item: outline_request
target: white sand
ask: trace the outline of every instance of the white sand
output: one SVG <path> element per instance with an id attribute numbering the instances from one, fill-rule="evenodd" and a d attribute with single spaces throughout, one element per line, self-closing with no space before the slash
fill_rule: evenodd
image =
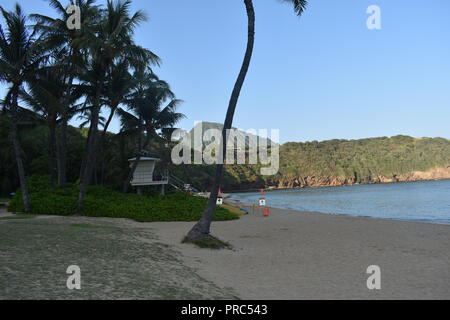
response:
<path id="1" fill-rule="evenodd" d="M 197 269 L 200 276 L 212 281 L 222 288 L 231 288 L 240 299 L 450 299 L 450 226 L 326 215 L 322 214 L 273 209 L 269 218 L 258 215 L 245 216 L 237 221 L 213 223 L 212 234 L 231 243 L 235 249 L 217 251 L 206 249 L 200 249 L 192 245 L 179 243 L 193 223 L 159 223 L 145 224 L 154 229 L 162 241 L 177 248 L 182 252 L 186 264 Z M 381 290 L 372 291 L 367 289 L 366 281 L 369 276 L 366 272 L 369 265 L 378 265 L 381 269 Z"/>

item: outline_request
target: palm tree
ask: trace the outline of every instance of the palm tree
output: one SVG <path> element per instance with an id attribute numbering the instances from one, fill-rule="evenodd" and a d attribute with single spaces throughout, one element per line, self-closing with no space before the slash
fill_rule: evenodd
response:
<path id="1" fill-rule="evenodd" d="M 3 106 L 10 119 L 10 137 L 13 145 L 17 166 L 19 178 L 25 210 L 27 213 L 31 212 L 31 201 L 28 192 L 25 173 L 21 152 L 21 147 L 18 134 L 18 125 L 20 112 L 18 103 L 20 91 L 22 90 L 24 84 L 33 78 L 37 69 L 48 59 L 47 49 L 42 41 L 37 36 L 37 31 L 35 28 L 30 30 L 27 26 L 27 19 L 21 9 L 20 5 L 16 4 L 14 11 L 7 11 L 0 7 L 0 10 L 6 24 L 6 32 L 0 28 L 0 81 L 10 84 Z"/>
<path id="2" fill-rule="evenodd" d="M 126 193 L 143 151 L 150 145 L 151 138 L 160 136 L 163 131 L 173 127 L 184 115 L 175 111 L 183 101 L 176 99 L 168 84 L 165 81 L 159 80 L 157 76 L 150 72 L 137 72 L 135 78 L 140 80 L 127 102 L 128 111 L 121 109 L 118 110 L 122 125 L 122 133 L 134 134 L 137 136 L 136 143 L 136 157 L 137 161 L 134 162 L 124 183 L 123 192 Z"/>
<path id="3" fill-rule="evenodd" d="M 129 71 L 130 66 L 126 60 L 122 60 L 118 62 L 113 64 L 105 84 L 104 97 L 104 105 L 109 108 L 109 115 L 103 127 L 102 138 L 103 140 L 120 104 L 126 101 L 128 96 L 133 88 L 135 80 L 132 76 Z"/>
<path id="4" fill-rule="evenodd" d="M 61 79 L 56 72 L 54 72 L 48 69 L 45 69 L 38 73 L 35 80 L 31 84 L 28 92 L 23 90 L 20 95 L 23 101 L 44 119 L 45 123 L 49 127 L 48 143 L 49 165 L 49 170 L 53 183 L 55 183 L 57 179 L 56 131 L 58 122 L 62 113 L 63 107 L 59 98 L 63 92 L 62 93 Z"/>
<path id="5" fill-rule="evenodd" d="M 106 9 L 102 14 L 102 19 L 92 28 L 84 32 L 82 37 L 74 41 L 75 45 L 86 50 L 87 56 L 84 64 L 85 68 L 80 77 L 85 89 L 88 94 L 87 98 L 92 106 L 90 124 L 85 159 L 85 167 L 80 178 L 80 189 L 77 206 L 78 212 L 82 210 L 87 187 L 90 183 L 95 166 L 98 140 L 98 130 L 100 111 L 103 105 L 101 96 L 104 92 L 109 71 L 115 61 L 122 59 L 127 60 L 131 67 L 137 69 L 149 64 L 159 64 L 159 58 L 150 51 L 135 44 L 133 38 L 135 28 L 142 22 L 146 20 L 145 14 L 141 10 L 130 16 L 131 0 L 113 2 L 108 0 Z"/>
<path id="6" fill-rule="evenodd" d="M 57 143 L 58 185 L 65 188 L 67 177 L 66 159 L 67 155 L 67 132 L 68 124 L 70 120 L 76 112 L 71 103 L 75 101 L 74 96 L 74 81 L 77 76 L 77 71 L 82 63 L 82 49 L 75 46 L 76 40 L 80 38 L 86 30 L 91 30 L 100 18 L 100 7 L 94 4 L 96 0 L 71 0 L 69 4 L 78 6 L 81 11 L 81 30 L 72 30 L 67 27 L 66 22 L 69 17 L 65 8 L 59 0 L 47 0 L 52 8 L 54 8 L 58 16 L 57 18 L 36 14 L 30 16 L 36 22 L 35 26 L 43 35 L 45 41 L 53 48 L 54 54 L 52 70 L 61 74 L 62 78 L 60 84 L 62 92 L 59 96 L 60 104 L 64 107 L 61 111 L 60 128 L 58 136 L 56 137 Z"/>
<path id="7" fill-rule="evenodd" d="M 248 19 L 247 46 L 243 62 L 231 95 L 223 128 L 222 135 L 222 141 L 227 142 L 227 131 L 232 128 L 233 119 L 240 93 L 246 77 L 251 61 L 254 45 L 255 23 L 255 14 L 252 0 L 244 0 L 246 10 Z M 215 214 L 217 198 L 223 175 L 223 163 L 216 164 L 215 177 L 209 200 L 201 218 L 188 233 L 185 240 L 190 241 L 210 237 L 210 226 Z M 307 2 L 306 0 L 282 0 L 282 2 L 292 3 L 295 12 L 299 17 L 306 8 Z M 226 154 L 226 143 L 222 143 L 221 155 Z M 218 158 L 223 160 L 223 155 Z"/>
<path id="8" fill-rule="evenodd" d="M 89 107 L 84 107 L 77 117 L 76 119 L 79 121 L 81 121 L 79 125 L 78 126 L 79 129 L 83 129 L 90 126 L 90 120 L 92 117 L 92 113 L 91 115 L 92 109 Z M 106 120 L 103 116 L 99 116 L 99 125 L 105 127 Z"/>
<path id="9" fill-rule="evenodd" d="M 100 139 L 97 152 L 100 156 L 96 164 L 100 166 L 101 180 L 103 182 L 103 176 L 106 161 L 110 155 L 107 151 L 106 145 L 108 129 L 113 119 L 117 112 L 119 105 L 125 101 L 132 90 L 135 80 L 130 73 L 130 65 L 126 60 L 122 59 L 112 64 L 107 76 L 101 96 L 101 105 L 107 107 L 109 110 L 109 116 L 106 118 L 102 116 L 99 117 L 99 124 L 102 128 Z M 89 127 L 92 116 L 92 107 L 83 106 L 85 107 L 78 109 L 80 114 L 76 119 L 82 121 L 78 127 L 81 128 Z M 82 176 L 86 166 L 86 157 L 83 157 L 79 175 Z M 77 86 L 81 91 L 90 90 L 86 87 L 82 86 Z M 98 174 L 94 174 L 95 179 Z M 96 171 L 97 167 L 93 170 Z"/>
<path id="10" fill-rule="evenodd" d="M 103 185 L 104 180 L 105 166 L 108 162 L 108 158 L 110 158 L 111 154 L 107 152 L 108 129 L 112 121 L 115 116 L 120 105 L 126 100 L 132 89 L 135 82 L 129 70 L 130 68 L 129 64 L 126 60 L 122 59 L 112 65 L 106 81 L 103 96 L 103 105 L 109 109 L 109 114 L 102 125 L 103 128 L 101 133 L 99 149 L 100 158 L 98 162 L 100 173 L 100 180 Z M 97 178 L 97 175 L 93 176 Z"/>
<path id="11" fill-rule="evenodd" d="M 48 142 L 49 164 L 49 171 L 51 175 L 53 184 L 57 181 L 60 186 L 64 188 L 65 179 L 61 176 L 65 175 L 65 164 L 61 163 L 65 159 L 65 155 L 62 155 L 61 146 L 67 144 L 61 140 L 64 135 L 62 133 L 64 125 L 60 124 L 70 118 L 81 109 L 81 104 L 77 104 L 77 100 L 81 97 L 80 91 L 73 88 L 69 91 L 66 84 L 66 73 L 56 65 L 48 65 L 36 71 L 33 79 L 29 81 L 28 90 L 22 90 L 19 95 L 27 105 L 42 118 L 45 124 L 49 129 Z M 52 61 L 58 61 L 58 58 L 52 57 Z M 60 127 L 59 134 L 57 128 Z M 64 95 L 65 99 L 61 99 Z"/>

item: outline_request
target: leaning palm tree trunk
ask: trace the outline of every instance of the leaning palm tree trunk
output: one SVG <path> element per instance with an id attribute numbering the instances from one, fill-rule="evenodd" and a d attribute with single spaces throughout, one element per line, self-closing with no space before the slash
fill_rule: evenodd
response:
<path id="1" fill-rule="evenodd" d="M 13 89 L 12 106 L 12 118 L 10 132 L 10 136 L 14 149 L 19 179 L 22 195 L 24 205 L 24 209 L 26 213 L 31 213 L 31 202 L 30 197 L 28 191 L 24 167 L 22 159 L 20 142 L 18 135 L 18 88 Z"/>
<path id="2" fill-rule="evenodd" d="M 220 159 L 224 160 L 224 155 L 226 154 L 227 140 L 227 132 L 232 126 L 233 119 L 239 96 L 249 68 L 252 56 L 254 44 L 255 24 L 255 14 L 252 0 L 244 0 L 248 18 L 248 35 L 247 46 L 242 66 L 236 82 L 230 99 L 222 134 L 222 153 Z M 223 175 L 223 162 L 216 165 L 214 181 L 209 200 L 206 208 L 201 218 L 188 234 L 186 239 L 190 240 L 208 237 L 210 232 L 210 226 L 215 214 L 218 193 Z"/>

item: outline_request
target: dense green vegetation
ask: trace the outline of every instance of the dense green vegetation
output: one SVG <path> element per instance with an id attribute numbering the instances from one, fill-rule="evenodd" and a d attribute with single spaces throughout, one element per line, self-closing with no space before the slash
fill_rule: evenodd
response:
<path id="1" fill-rule="evenodd" d="M 20 129 L 20 139 L 25 170 L 29 175 L 45 175 L 50 174 L 48 147 L 47 139 L 49 134 L 48 128 L 40 123 L 38 119 L 21 124 Z M 8 138 L 8 132 L 9 128 L 8 123 L 5 119 L 0 118 L 0 197 L 7 197 L 11 192 L 15 192 L 19 185 L 18 175 L 12 146 Z M 67 176 L 69 181 L 77 181 L 79 173 L 82 155 L 86 139 L 82 134 L 82 130 L 68 126 L 68 135 L 67 162 Z"/>
<path id="2" fill-rule="evenodd" d="M 92 183 L 94 185 L 107 186 L 116 190 L 120 190 L 129 172 L 129 164 L 128 160 L 134 156 L 135 146 L 134 136 L 127 136 L 121 133 L 117 134 L 107 133 L 105 137 L 105 146 L 102 151 L 101 158 L 97 160 Z M 49 134 L 49 129 L 38 121 L 21 126 L 20 135 L 24 167 L 28 175 L 50 175 L 48 148 L 47 138 Z M 7 123 L 0 121 L 0 197 L 7 197 L 19 187 L 19 181 L 17 173 L 17 169 L 11 144 L 9 143 Z M 69 126 L 67 132 L 68 139 L 67 148 L 67 180 L 71 182 L 78 182 L 83 152 L 86 142 L 85 130 Z M 171 155 L 165 156 L 164 140 L 156 138 L 149 145 L 149 149 L 153 150 L 152 155 L 166 157 Z M 157 173 L 166 168 L 165 166 L 160 166 Z"/>
<path id="3" fill-rule="evenodd" d="M 71 27 L 66 23 L 74 18 L 66 9 L 66 4 L 58 0 L 48 0 L 48 5 L 55 10 L 50 16 L 25 13 L 18 3 L 11 8 L 0 7 L 0 82 L 6 86 L 6 95 L 0 98 L 0 132 L 2 164 L 0 169 L 2 177 L 0 193 L 6 193 L 20 185 L 25 212 L 30 213 L 32 206 L 27 184 L 27 177 L 44 169 L 51 176 L 53 184 L 65 188 L 68 182 L 78 181 L 79 193 L 77 203 L 77 211 L 82 212 L 88 186 L 92 184 L 104 184 L 108 178 L 105 171 L 121 179 L 122 189 L 126 194 L 136 166 L 127 169 L 122 159 L 133 156 L 138 158 L 148 153 L 153 144 L 165 139 L 176 124 L 184 115 L 176 111 L 180 103 L 167 82 L 158 78 L 153 69 L 161 64 L 161 59 L 149 49 L 141 46 L 133 39 L 136 30 L 148 17 L 141 9 L 133 13 L 131 0 L 110 0 L 97 4 L 95 0 L 74 0 L 69 3 L 77 6 L 81 14 L 76 17 L 79 27 Z M 121 119 L 121 136 L 109 142 L 108 128 L 116 115 Z M 118 167 L 107 168 L 112 157 L 110 151 L 120 152 L 120 172 L 114 170 Z M 81 119 L 81 126 L 89 129 L 75 133 L 69 124 L 72 119 Z M 109 148 L 109 143 L 120 143 L 119 148 Z M 70 138 L 75 138 L 80 144 L 74 143 Z M 27 146 L 27 139 L 34 143 Z M 129 149 L 127 143 L 133 145 Z"/>
<path id="4" fill-rule="evenodd" d="M 329 177 L 344 177 L 353 178 L 358 183 L 368 183 L 373 182 L 376 176 L 392 177 L 396 175 L 406 174 L 413 171 L 424 171 L 435 168 L 442 168 L 450 166 L 450 140 L 439 138 L 432 139 L 428 138 L 418 139 L 406 136 L 396 136 L 391 138 L 385 137 L 347 141 L 343 140 L 335 140 L 320 142 L 296 143 L 287 143 L 281 147 L 281 161 L 280 178 L 316 176 Z"/>
<path id="5" fill-rule="evenodd" d="M 151 195 L 124 194 L 104 187 L 94 186 L 89 188 L 84 209 L 81 215 L 92 217 L 128 218 L 140 222 L 169 221 L 194 221 L 198 220 L 207 200 L 203 198 L 194 197 L 184 193 L 174 192 L 165 196 Z M 76 213 L 77 185 L 69 185 L 65 188 L 54 187 L 49 177 L 45 176 L 32 176 L 29 180 L 29 189 L 33 207 L 33 213 L 39 215 L 72 215 Z M 23 212 L 24 208 L 19 191 L 10 202 L 8 212 Z M 230 220 L 239 219 L 238 215 L 234 214 L 223 208 L 218 207 L 215 220 Z"/>
<path id="6" fill-rule="evenodd" d="M 414 138 L 406 136 L 372 138 L 357 140 L 333 140 L 320 142 L 288 143 L 280 146 L 280 169 L 278 175 L 265 177 L 260 175 L 260 166 L 241 165 L 227 165 L 223 185 L 225 190 L 244 190 L 261 188 L 270 186 L 283 187 L 292 187 L 340 184 L 369 183 L 376 183 L 391 179 L 395 181 L 399 176 L 408 174 L 414 171 L 425 171 L 437 168 L 446 168 L 450 166 L 450 140 L 439 138 Z M 209 185 L 213 175 L 213 168 L 208 166 L 189 166 L 179 169 L 181 177 L 195 177 L 195 182 L 199 185 Z"/>
<path id="7" fill-rule="evenodd" d="M 222 185 L 224 191 L 256 189 L 271 186 L 297 186 L 302 183 L 298 178 L 321 177 L 324 182 L 340 177 L 350 183 L 375 183 L 379 176 L 392 177 L 415 171 L 425 171 L 435 168 L 445 168 L 450 166 L 450 141 L 442 138 L 415 138 L 404 136 L 389 137 L 354 140 L 333 140 L 320 142 L 286 143 L 280 147 L 280 170 L 278 175 L 266 177 L 260 175 L 260 166 L 240 165 L 227 165 Z M 99 160 L 94 175 L 94 185 L 107 186 L 120 192 L 129 164 L 127 159 L 133 156 L 134 140 L 123 135 L 108 133 L 105 154 L 108 159 L 108 166 L 102 166 Z M 24 127 L 20 134 L 24 153 L 24 164 L 27 172 L 31 174 L 49 174 L 46 138 L 49 130 L 44 126 L 38 124 Z M 181 179 L 192 184 L 201 191 L 209 190 L 214 180 L 214 166 L 204 165 L 189 165 L 175 166 L 170 163 L 170 149 L 166 148 L 163 140 L 154 140 L 151 145 L 151 150 L 165 161 L 158 166 L 157 171 L 168 169 Z M 7 129 L 0 123 L 0 141 L 6 141 L 0 145 L 2 161 L 0 163 L 0 193 L 5 197 L 18 188 L 18 180 L 11 148 L 7 142 Z M 69 181 L 77 181 L 81 162 L 81 154 L 86 138 L 82 130 L 69 126 L 68 161 L 68 173 Z M 314 181 L 308 183 L 314 185 Z"/>

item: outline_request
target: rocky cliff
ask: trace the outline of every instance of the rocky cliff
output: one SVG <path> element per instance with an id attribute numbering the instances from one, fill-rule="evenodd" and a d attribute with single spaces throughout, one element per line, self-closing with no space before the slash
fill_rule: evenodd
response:
<path id="1" fill-rule="evenodd" d="M 282 189 L 289 188 L 321 187 L 328 186 L 340 186 L 360 184 L 366 184 L 406 182 L 440 180 L 450 179 L 450 167 L 446 168 L 436 168 L 426 171 L 414 171 L 404 174 L 395 174 L 391 176 L 378 175 L 364 181 L 365 180 L 359 182 L 353 177 L 343 177 L 315 176 L 314 175 L 310 176 L 293 178 L 281 178 L 280 180 L 276 181 L 274 187 Z"/>

